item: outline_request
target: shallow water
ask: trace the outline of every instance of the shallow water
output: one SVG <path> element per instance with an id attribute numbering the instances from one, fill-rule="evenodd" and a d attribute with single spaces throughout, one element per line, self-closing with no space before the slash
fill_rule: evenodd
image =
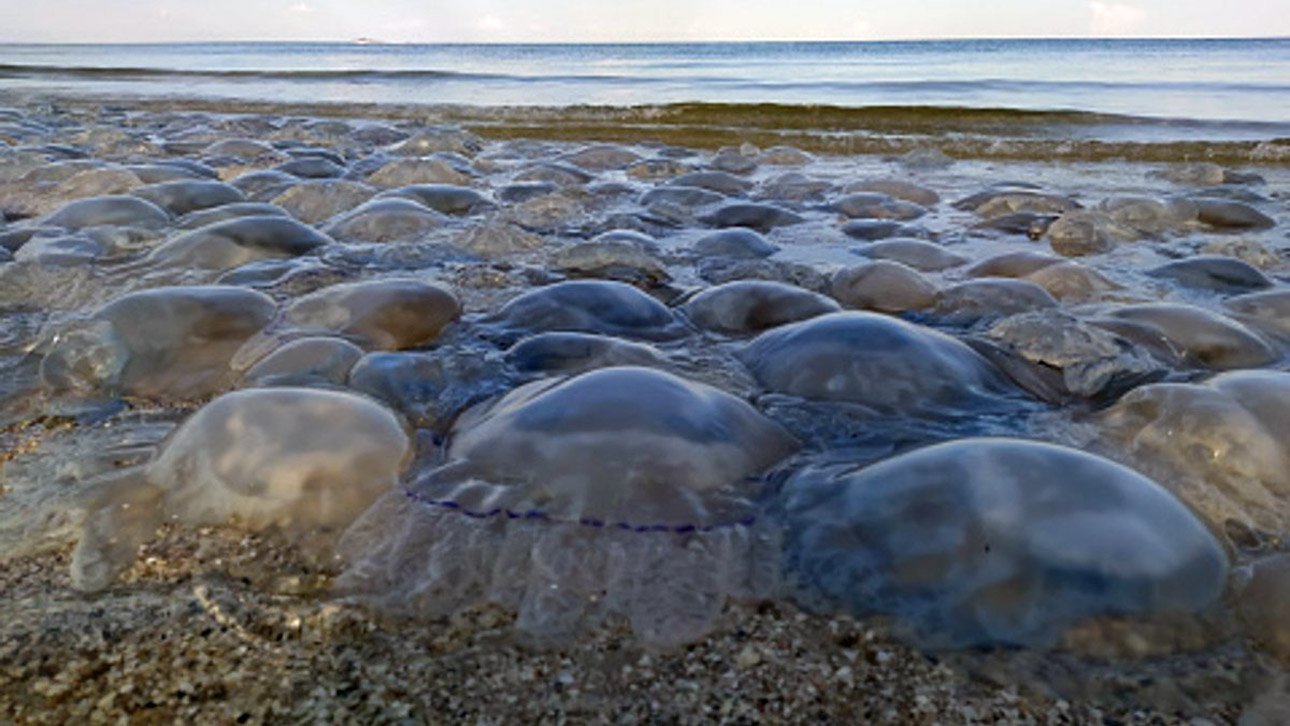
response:
<path id="1" fill-rule="evenodd" d="M 291 43 L 136 45 L 0 45 L 0 89 L 12 95 L 204 101 L 207 108 L 252 110 L 263 103 L 335 106 L 409 106 L 413 115 L 436 109 L 474 125 L 508 128 L 528 136 L 631 141 L 643 125 L 671 129 L 653 136 L 681 143 L 728 143 L 730 126 L 792 136 L 787 142 L 844 153 L 877 153 L 910 148 L 902 139 L 933 137 L 955 156 L 1172 159 L 1203 158 L 1283 163 L 1290 151 L 1267 142 L 1290 137 L 1290 40 L 997 40 L 860 43 L 746 43 L 598 45 L 377 45 Z M 506 114 L 504 106 L 529 109 Z"/>

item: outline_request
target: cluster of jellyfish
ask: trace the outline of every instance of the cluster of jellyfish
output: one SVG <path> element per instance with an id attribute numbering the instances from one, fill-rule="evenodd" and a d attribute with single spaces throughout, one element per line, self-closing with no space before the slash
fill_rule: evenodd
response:
<path id="1" fill-rule="evenodd" d="M 225 287 L 166 288 L 128 295 L 102 309 L 49 349 L 41 373 L 50 387 L 156 398 L 175 391 L 219 392 L 250 348 L 274 349 L 286 329 L 296 336 L 241 371 L 242 388 L 215 397 L 180 424 L 147 463 L 94 489 L 71 567 L 74 585 L 89 592 L 111 587 L 163 521 L 273 531 L 337 568 L 336 596 L 386 613 L 426 619 L 493 602 L 513 610 L 519 631 L 555 642 L 609 623 L 626 623 L 642 642 L 668 647 L 705 637 L 731 599 L 789 598 L 812 610 L 894 615 L 926 642 L 952 646 L 1051 643 L 1070 624 L 1096 616 L 1204 612 L 1227 588 L 1230 556 L 1184 488 L 1168 488 L 1124 465 L 1072 448 L 1006 437 L 968 437 L 897 452 L 876 462 L 822 446 L 768 414 L 761 398 L 851 407 L 872 416 L 966 417 L 1028 405 L 1027 393 L 991 359 L 958 339 L 900 319 L 783 297 L 773 284 L 691 301 L 687 316 L 622 283 L 563 282 L 523 294 L 477 325 L 510 342 L 506 374 L 479 401 L 453 392 L 457 367 L 423 357 L 410 367 L 400 352 L 448 336 L 462 309 L 450 290 L 427 281 L 380 281 L 333 286 L 278 310 L 260 293 Z M 1223 498 L 1247 497 L 1245 473 L 1263 483 L 1251 496 L 1277 499 L 1287 490 L 1283 440 L 1287 421 L 1241 377 L 1259 375 L 1258 390 L 1290 391 L 1290 374 L 1260 373 L 1223 376 L 1211 384 L 1146 387 L 1106 413 L 1107 427 L 1141 446 L 1191 452 L 1175 432 L 1213 443 L 1235 427 L 1264 437 L 1203 459 L 1211 468 L 1231 459 L 1241 467 Z M 669 370 L 654 343 L 683 336 L 705 318 L 724 329 L 766 328 L 730 345 L 763 396 L 739 396 Z M 460 412 L 402 406 L 391 393 L 397 376 L 414 377 L 431 398 L 458 400 Z M 1202 401 L 1226 418 L 1206 425 L 1178 420 L 1177 399 Z M 431 454 L 419 450 L 425 428 L 438 429 Z M 773 319 L 770 310 L 801 310 L 796 319 Z"/>

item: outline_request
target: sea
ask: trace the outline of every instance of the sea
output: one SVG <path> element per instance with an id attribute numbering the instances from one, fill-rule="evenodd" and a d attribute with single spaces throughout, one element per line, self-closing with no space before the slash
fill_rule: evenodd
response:
<path id="1" fill-rule="evenodd" d="M 113 45 L 0 45 L 0 106 L 5 98 L 62 97 L 207 109 L 263 111 L 266 106 L 354 110 L 365 115 L 433 109 L 468 123 L 504 125 L 548 136 L 612 137 L 612 128 L 679 127 L 701 140 L 705 130 L 745 127 L 795 135 L 804 147 L 836 146 L 861 153 L 892 138 L 928 137 L 984 152 L 996 148 L 1036 157 L 1066 153 L 1055 142 L 1076 143 L 1070 154 L 1111 157 L 1188 156 L 1210 144 L 1252 161 L 1290 159 L 1290 91 L 1290 38 L 1266 39 L 1084 39 L 612 44 L 436 45 L 353 43 L 225 43 Z"/>

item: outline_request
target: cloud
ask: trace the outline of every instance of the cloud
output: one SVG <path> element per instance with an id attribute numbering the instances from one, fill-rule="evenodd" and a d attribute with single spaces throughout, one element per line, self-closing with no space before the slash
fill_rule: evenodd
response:
<path id="1" fill-rule="evenodd" d="M 305 2 L 296 2 L 289 7 L 289 11 L 296 14 L 307 14 L 313 12 L 313 8 Z"/>
<path id="2" fill-rule="evenodd" d="M 1141 27 L 1147 16 L 1146 11 L 1134 5 L 1123 3 L 1105 2 L 1098 0 L 1092 0 L 1089 4 L 1091 15 L 1091 30 L 1094 35 L 1103 36 L 1129 35 Z"/>

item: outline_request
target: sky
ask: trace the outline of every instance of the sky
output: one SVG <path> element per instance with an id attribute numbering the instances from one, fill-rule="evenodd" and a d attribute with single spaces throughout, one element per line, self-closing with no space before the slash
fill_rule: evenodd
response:
<path id="1" fill-rule="evenodd" d="M 142 42 L 231 40 L 351 40 L 362 36 L 390 42 L 627 42 L 726 40 L 871 40 L 992 37 L 1219 37 L 1290 36 L 1290 0 L 0 0 L 0 42 Z"/>

